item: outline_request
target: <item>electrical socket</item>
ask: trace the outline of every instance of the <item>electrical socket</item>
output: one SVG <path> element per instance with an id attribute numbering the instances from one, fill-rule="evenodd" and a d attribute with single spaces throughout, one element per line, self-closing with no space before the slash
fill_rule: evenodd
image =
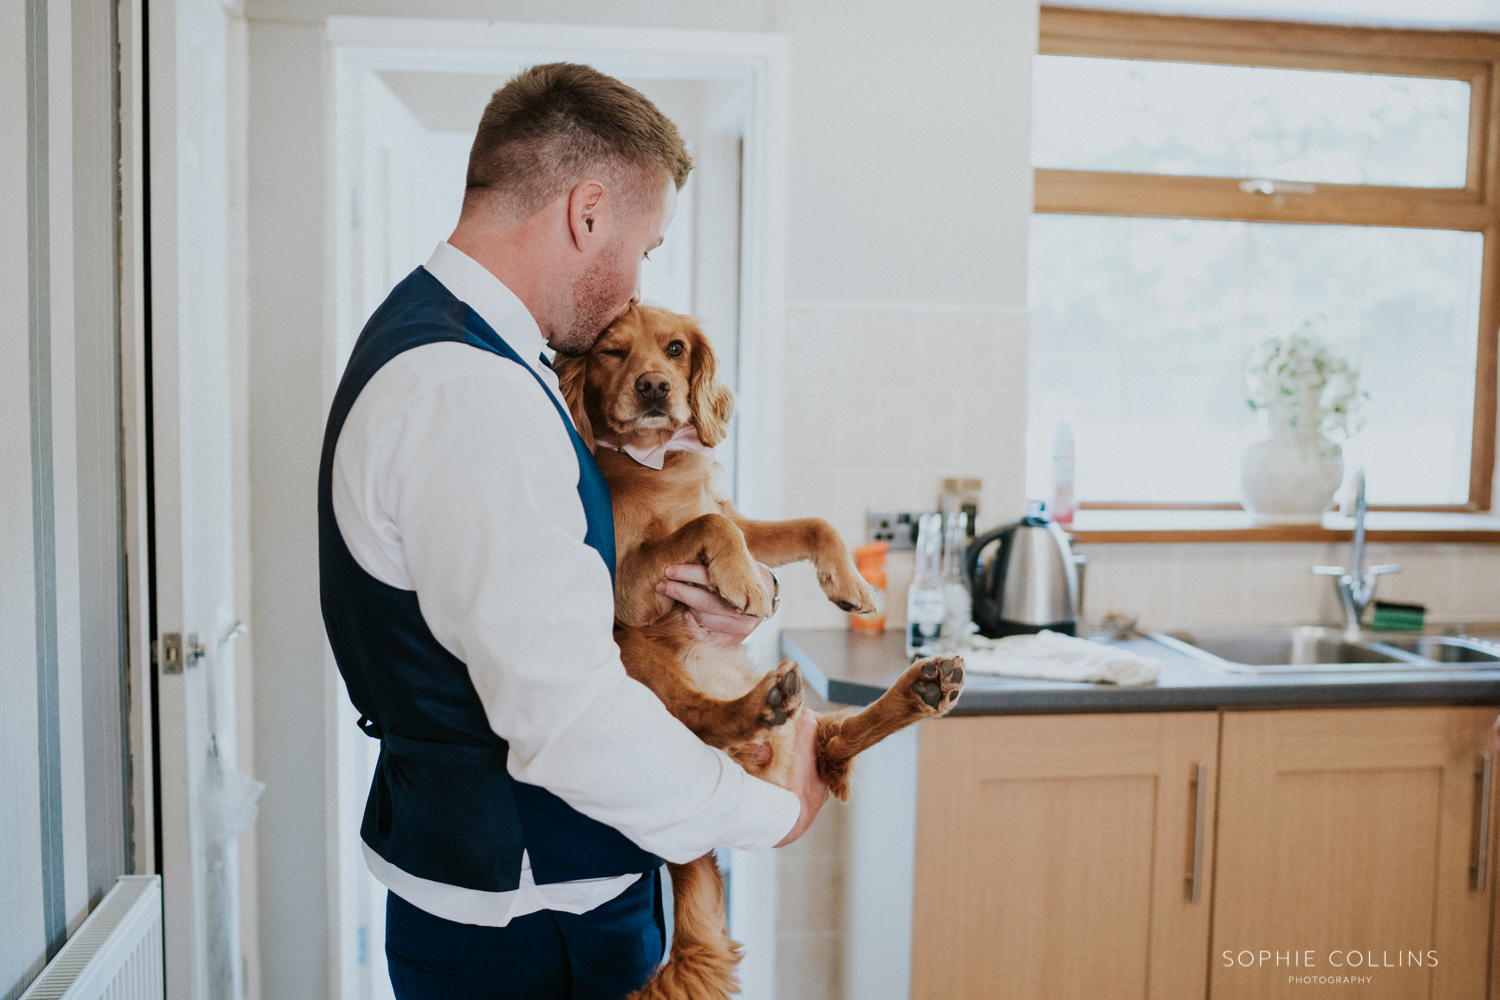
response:
<path id="1" fill-rule="evenodd" d="M 888 542 L 891 550 L 910 550 L 915 548 L 917 532 L 921 516 L 934 512 L 930 510 L 872 510 L 867 510 L 865 536 L 865 543 L 883 541 Z"/>

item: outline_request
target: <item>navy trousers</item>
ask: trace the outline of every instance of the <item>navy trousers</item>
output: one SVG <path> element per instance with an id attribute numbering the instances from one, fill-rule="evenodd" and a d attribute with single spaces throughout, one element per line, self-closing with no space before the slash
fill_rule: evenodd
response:
<path id="1" fill-rule="evenodd" d="M 582 915 L 543 910 L 514 919 L 506 927 L 488 927 L 456 923 L 425 912 L 391 892 L 387 894 L 386 949 L 391 980 L 397 1000 L 620 1000 L 650 979 L 662 960 L 665 944 L 660 870 L 647 874 L 614 900 Z"/>

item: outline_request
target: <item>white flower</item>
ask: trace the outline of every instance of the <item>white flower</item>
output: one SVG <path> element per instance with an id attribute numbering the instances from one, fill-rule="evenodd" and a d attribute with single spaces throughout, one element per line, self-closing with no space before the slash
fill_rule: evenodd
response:
<path id="1" fill-rule="evenodd" d="M 1255 349 L 1247 371 L 1248 403 L 1252 410 L 1266 410 L 1272 423 L 1283 423 L 1306 444 L 1314 444 L 1326 458 L 1341 455 L 1342 445 L 1363 426 L 1357 412 L 1368 395 L 1358 388 L 1359 370 L 1341 355 L 1329 348 L 1317 334 L 1311 319 L 1298 332 L 1283 338 L 1268 338 Z"/>

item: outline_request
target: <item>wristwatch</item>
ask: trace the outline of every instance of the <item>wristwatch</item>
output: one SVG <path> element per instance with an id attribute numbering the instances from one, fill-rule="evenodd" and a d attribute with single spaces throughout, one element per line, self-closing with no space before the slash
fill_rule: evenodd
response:
<path id="1" fill-rule="evenodd" d="M 779 579 L 773 570 L 769 567 L 765 567 L 773 580 L 773 590 L 772 607 L 769 613 L 764 620 L 768 619 L 776 614 L 779 608 L 780 602 L 780 594 Z"/>

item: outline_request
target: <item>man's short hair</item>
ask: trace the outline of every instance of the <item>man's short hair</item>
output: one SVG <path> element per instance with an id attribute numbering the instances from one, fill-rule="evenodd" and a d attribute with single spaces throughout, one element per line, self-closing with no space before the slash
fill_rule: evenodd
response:
<path id="1" fill-rule="evenodd" d="M 675 125 L 640 92 L 586 65 L 554 63 L 527 68 L 494 93 L 482 115 L 469 156 L 465 207 L 478 192 L 498 194 L 502 212 L 517 220 L 526 219 L 588 177 L 595 176 L 623 188 L 615 193 L 633 209 L 649 204 L 646 196 L 658 194 L 660 180 L 669 177 L 680 190 L 693 165 Z M 655 183 L 646 190 L 639 190 L 649 178 Z"/>

